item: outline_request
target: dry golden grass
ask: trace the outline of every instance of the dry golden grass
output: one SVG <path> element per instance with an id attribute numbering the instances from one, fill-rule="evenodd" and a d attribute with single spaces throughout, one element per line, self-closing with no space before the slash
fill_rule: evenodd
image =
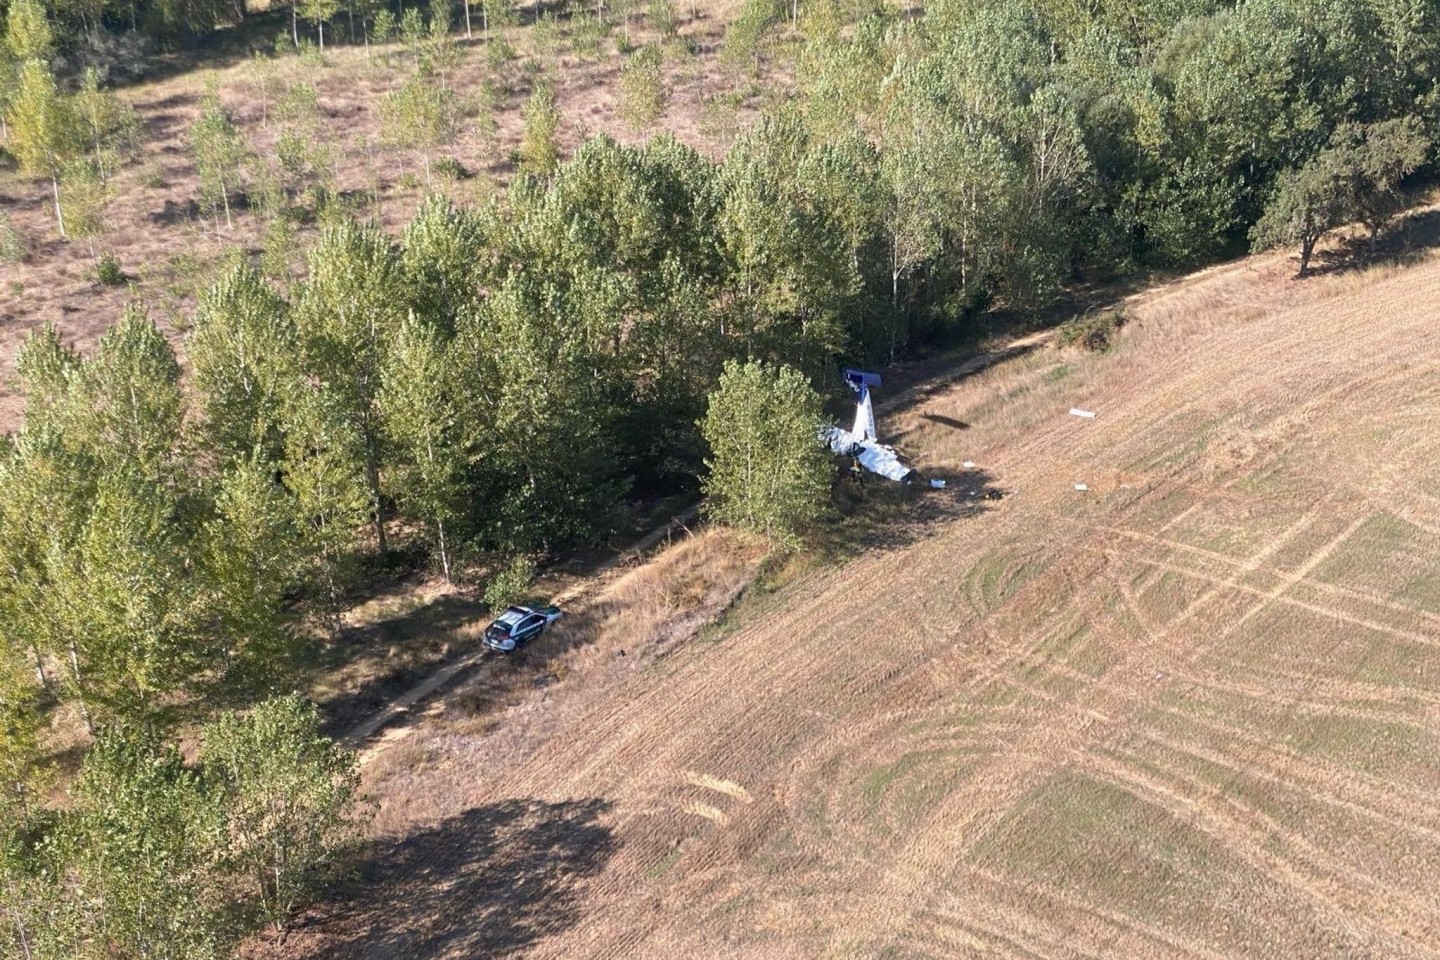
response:
<path id="1" fill-rule="evenodd" d="M 376 834 L 402 834 L 418 823 L 433 823 L 457 811 L 454 805 L 475 770 L 518 761 L 567 724 L 583 722 L 581 718 L 638 677 L 663 668 L 664 659 L 720 616 L 754 578 L 768 551 L 763 544 L 731 531 L 709 528 L 670 547 L 650 561 L 620 574 L 591 600 L 567 608 L 566 616 L 538 641 L 517 655 L 488 657 L 476 676 L 469 678 L 429 709 L 430 725 L 418 734 L 402 729 L 366 763 L 366 784 L 379 799 Z M 430 760 L 438 753 L 453 761 L 457 749 L 465 753 L 464 761 L 435 770 Z M 487 620 L 479 618 L 456 632 L 478 638 Z M 436 779 L 447 780 L 458 778 L 446 789 L 437 789 Z"/>
<path id="2" fill-rule="evenodd" d="M 1136 296 L 1119 349 L 1100 357 L 1039 350 L 954 386 L 886 424 L 937 473 L 971 459 L 1010 495 L 985 509 L 922 525 L 835 568 L 813 567 L 730 627 L 605 683 L 631 616 L 663 634 L 675 587 L 653 585 L 604 614 L 605 637 L 577 650 L 564 682 L 522 691 L 488 729 L 448 720 L 419 725 L 423 754 L 373 761 L 406 768 L 384 779 L 382 828 L 401 842 L 378 855 L 393 879 L 427 895 L 398 904 L 378 881 L 355 894 L 371 913 L 340 914 L 321 933 L 292 935 L 285 956 L 784 957 L 1428 958 L 1440 954 L 1440 486 L 1440 337 L 1431 306 L 1440 295 L 1440 259 L 1293 284 L 1284 258 L 1267 256 L 1219 268 Z M 570 879 L 500 894 L 499 913 L 553 905 L 544 922 L 488 940 L 463 908 L 466 886 L 450 868 L 424 873 L 405 852 L 440 837 L 500 876 L 523 875 L 528 859 L 466 839 L 465 824 L 536 804 L 550 815 L 535 844 L 582 835 L 593 855 L 560 857 Z M 915 509 L 960 495 L 958 486 L 918 494 Z M 1066 415 L 1071 405 L 1097 410 L 1093 422 Z"/>

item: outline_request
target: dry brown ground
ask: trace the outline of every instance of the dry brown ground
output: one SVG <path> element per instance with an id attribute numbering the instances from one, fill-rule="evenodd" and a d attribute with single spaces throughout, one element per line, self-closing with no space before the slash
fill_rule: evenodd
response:
<path id="1" fill-rule="evenodd" d="M 254 216 L 239 212 L 231 229 L 200 214 L 198 178 L 187 149 L 187 137 L 208 77 L 213 77 L 252 150 L 263 156 L 272 150 L 279 129 L 272 116 L 268 125 L 247 62 L 218 54 L 210 64 L 200 56 L 196 68 L 118 91 L 144 121 L 144 138 L 138 157 L 113 179 L 106 235 L 96 241 L 96 250 L 114 252 L 136 289 L 99 285 L 86 243 L 61 241 L 52 215 L 49 185 L 0 168 L 0 206 L 26 240 L 29 255 L 19 265 L 0 265 L 0 431 L 18 426 L 22 409 L 10 386 L 14 354 L 30 330 L 52 321 L 75 346 L 87 351 L 132 298 L 138 298 L 178 343 L 194 298 L 232 247 L 258 252 L 262 227 Z M 435 178 L 432 185 L 464 202 L 482 199 L 514 175 L 510 156 L 521 138 L 521 109 L 533 83 L 525 65 L 533 62 L 554 85 L 562 115 L 561 146 L 570 151 L 593 134 L 606 133 L 626 143 L 639 143 L 661 129 L 710 154 L 724 149 L 725 132 L 702 132 L 703 100 L 722 90 L 736 89 L 766 93 L 752 78 L 725 74 L 716 62 L 723 26 L 737 4 L 729 0 L 705 0 L 690 20 L 691 3 L 677 4 L 683 34 L 696 50 L 693 56 L 667 55 L 667 110 L 652 130 L 633 131 L 616 114 L 619 27 L 603 42 L 598 57 L 579 58 L 566 36 L 552 52 L 537 52 L 534 27 L 528 24 L 495 33 L 508 38 L 518 55 L 497 71 L 488 66 L 478 27 L 473 41 L 455 40 L 468 52 L 451 81 L 462 97 L 474 97 L 485 78 L 503 77 L 505 82 L 493 116 L 499 129 L 492 138 L 468 120 L 458 140 L 436 153 L 458 159 L 471 176 L 458 182 Z M 287 84 L 305 79 L 316 86 L 327 140 L 337 149 L 336 189 L 352 196 L 376 195 L 379 204 L 359 211 L 394 230 L 408 220 L 424 190 L 422 159 L 415 151 L 389 148 L 382 143 L 379 99 L 403 80 L 410 67 L 398 44 L 392 44 L 390 66 L 356 46 L 330 46 L 324 66 L 312 68 L 295 56 L 279 60 L 279 74 Z M 638 21 L 630 33 L 635 44 L 655 39 Z M 757 99 L 741 109 L 740 120 L 753 116 Z M 408 171 L 419 184 L 401 183 Z"/>
<path id="2" fill-rule="evenodd" d="M 1293 283 L 1288 262 L 1269 257 L 1218 268 L 1136 297 L 1120 349 L 1102 357 L 1037 350 L 938 392 L 886 425 L 952 486 L 922 495 L 850 563 L 808 570 L 777 594 L 748 601 L 735 623 L 617 670 L 619 638 L 603 631 L 585 648 L 593 664 L 564 679 L 567 654 L 550 661 L 548 686 L 478 720 L 455 720 L 471 690 L 458 689 L 446 711 L 367 757 L 367 780 L 382 802 L 373 852 L 358 880 L 283 941 L 252 944 L 257 957 L 677 957 L 1412 958 L 1440 956 L 1440 495 L 1433 465 L 1440 456 L 1440 258 Z M 1001 501 L 971 501 L 979 483 L 1008 491 Z M 1092 422 L 1066 415 L 1071 405 L 1098 411 Z"/>

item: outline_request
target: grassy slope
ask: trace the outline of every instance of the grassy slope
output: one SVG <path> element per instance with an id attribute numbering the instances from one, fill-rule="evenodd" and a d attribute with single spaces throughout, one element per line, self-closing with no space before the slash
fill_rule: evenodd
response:
<path id="1" fill-rule="evenodd" d="M 596 684 L 561 683 L 482 723 L 434 722 L 373 756 L 368 776 L 384 807 L 377 858 L 328 922 L 253 949 L 264 956 L 791 957 L 1425 957 L 1440 954 L 1440 771 L 1440 486 L 1431 467 L 1440 454 L 1440 341 L 1429 306 L 1440 293 L 1440 259 L 1290 283 L 1288 263 L 1272 257 L 1225 266 L 1138 296 L 1120 349 L 1101 358 L 1036 351 L 937 393 L 884 426 L 952 486 L 926 494 L 858 559 L 812 572 L 752 608 L 741 624 Z M 613 635 L 581 651 L 597 663 L 617 661 Z M 967 492 L 983 481 L 1011 494 L 976 507 Z M 1072 404 L 1099 411 L 1093 423 L 1066 416 Z"/>

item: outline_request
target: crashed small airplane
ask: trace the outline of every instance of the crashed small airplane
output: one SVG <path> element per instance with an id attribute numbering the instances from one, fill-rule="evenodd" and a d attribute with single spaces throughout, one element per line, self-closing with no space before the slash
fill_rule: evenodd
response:
<path id="1" fill-rule="evenodd" d="M 901 463 L 894 449 L 878 442 L 870 389 L 881 384 L 881 376 L 872 372 L 850 369 L 845 369 L 843 373 L 846 382 L 858 395 L 855 419 L 852 429 L 847 431 L 842 427 L 831 427 L 825 434 L 825 440 L 835 454 L 854 457 L 864 469 L 891 480 L 903 482 L 913 471 Z"/>

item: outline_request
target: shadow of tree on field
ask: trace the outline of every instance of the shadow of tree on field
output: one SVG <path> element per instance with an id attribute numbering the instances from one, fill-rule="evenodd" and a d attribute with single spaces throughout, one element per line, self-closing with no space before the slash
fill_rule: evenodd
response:
<path id="1" fill-rule="evenodd" d="M 375 669 L 356 687 L 326 700 L 322 705 L 325 732 L 338 737 L 389 702 L 395 695 L 419 682 L 452 657 L 464 652 L 456 649 L 437 659 L 436 650 L 428 649 L 425 642 L 448 636 L 454 631 L 483 617 L 487 609 L 479 597 L 466 593 L 451 593 L 426 602 L 420 606 L 368 624 L 344 628 L 336 640 L 318 651 L 316 667 L 322 670 L 339 668 L 365 657 L 377 658 Z"/>
<path id="2" fill-rule="evenodd" d="M 843 560 L 864 552 L 901 550 L 929 538 L 952 521 L 976 517 L 994 508 L 1008 496 L 994 476 L 983 470 L 973 469 L 955 472 L 935 471 L 916 476 L 906 485 L 865 473 L 857 480 L 847 476 L 835 484 L 833 499 L 840 517 L 817 535 L 815 546 L 831 560 Z M 944 490 L 929 487 L 931 478 L 945 481 Z"/>
<path id="3" fill-rule="evenodd" d="M 964 421 L 948 416 L 926 412 L 921 414 L 922 418 L 930 422 L 955 429 L 962 430 L 969 429 L 971 425 Z"/>
<path id="4" fill-rule="evenodd" d="M 500 957 L 516 954 L 578 923 L 583 914 L 581 897 L 586 881 L 601 871 L 619 846 L 612 830 L 601 821 L 612 805 L 598 798 L 551 803 L 535 799 L 514 799 L 475 808 L 404 838 L 375 845 L 363 858 L 354 879 L 336 890 L 329 902 L 310 912 L 264 955 L 333 960 L 377 960 Z"/>
<path id="5" fill-rule="evenodd" d="M 1425 259 L 1431 251 L 1440 246 L 1440 211 L 1434 209 L 1403 215 L 1372 244 L 1368 234 L 1362 231 L 1341 239 L 1332 247 L 1316 251 L 1308 276 L 1338 274 L 1379 265 L 1407 266 Z M 1293 258 L 1298 263 L 1298 256 Z"/>

